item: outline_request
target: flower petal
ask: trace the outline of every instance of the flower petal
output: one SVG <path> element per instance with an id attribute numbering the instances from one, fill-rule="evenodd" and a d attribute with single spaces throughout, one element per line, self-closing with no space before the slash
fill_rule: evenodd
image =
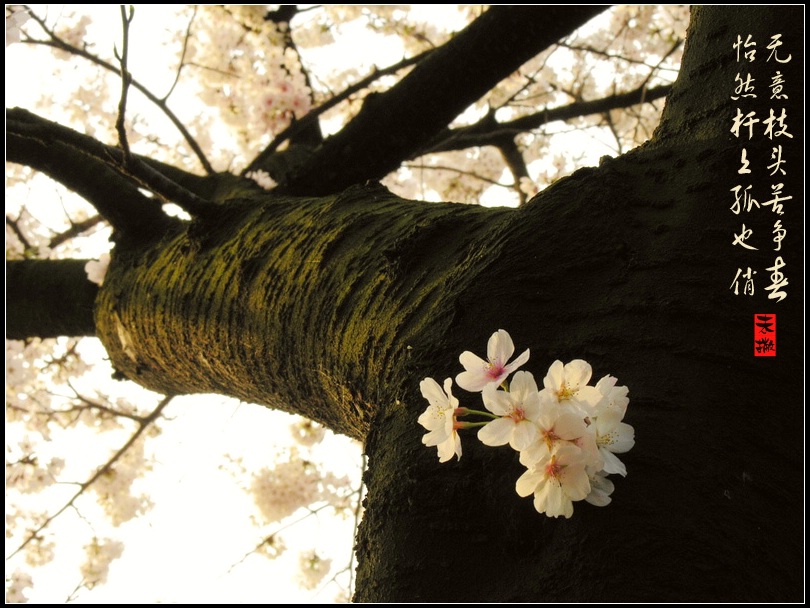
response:
<path id="1" fill-rule="evenodd" d="M 458 399 L 455 398 L 452 393 L 452 378 L 446 378 L 444 382 L 444 391 L 446 394 L 446 398 L 447 404 L 450 409 L 455 409 L 459 405 Z"/>
<path id="2" fill-rule="evenodd" d="M 448 435 L 444 428 L 437 428 L 425 434 L 422 438 L 422 443 L 429 447 L 439 445 L 447 441 Z"/>
<path id="3" fill-rule="evenodd" d="M 488 368 L 488 363 L 475 355 L 471 351 L 466 351 L 459 356 L 460 363 L 464 366 L 465 370 L 456 376 L 456 383 L 463 389 L 472 392 L 477 392 L 481 390 L 492 381 L 487 374 Z"/>
<path id="4" fill-rule="evenodd" d="M 519 496 L 525 497 L 535 492 L 538 485 L 545 479 L 545 475 L 542 471 L 531 469 L 529 469 L 519 477 L 516 483 L 516 491 Z"/>
<path id="5" fill-rule="evenodd" d="M 556 483 L 545 483 L 535 494 L 535 498 L 534 505 L 537 511 L 545 514 L 550 517 L 564 516 L 569 519 L 573 513 L 573 506 L 571 501 L 564 493 L 560 485 Z"/>
<path id="6" fill-rule="evenodd" d="M 488 342 L 487 351 L 487 356 L 490 363 L 499 363 L 503 365 L 507 362 L 514 352 L 514 344 L 509 334 L 505 330 L 499 329 L 496 333 L 492 334 Z"/>
<path id="7" fill-rule="evenodd" d="M 634 430 L 632 426 L 625 423 L 619 423 L 616 428 L 612 437 L 612 441 L 608 448 L 612 453 L 624 453 L 630 450 L 634 445 Z"/>
<path id="8" fill-rule="evenodd" d="M 536 441 L 539 437 L 539 430 L 533 423 L 527 420 L 523 420 L 515 425 L 511 433 L 510 446 L 515 450 L 519 452 L 526 449 Z"/>
<path id="9" fill-rule="evenodd" d="M 584 387 L 590 379 L 592 374 L 592 366 L 585 361 L 580 359 L 575 359 L 564 366 L 565 383 L 572 389 L 575 390 L 580 387 Z"/>
<path id="10" fill-rule="evenodd" d="M 516 373 L 510 383 L 509 390 L 511 395 L 519 402 L 524 402 L 533 394 L 538 392 L 538 388 L 533 376 L 530 372 L 521 371 Z"/>
<path id="11" fill-rule="evenodd" d="M 601 474 L 590 475 L 591 491 L 584 499 L 589 503 L 595 506 L 605 506 L 611 502 L 610 494 L 614 491 L 615 487 L 612 481 Z"/>
<path id="12" fill-rule="evenodd" d="M 564 366 L 561 360 L 556 360 L 549 368 L 547 375 L 544 378 L 544 387 L 556 396 L 563 383 L 565 378 L 564 373 Z"/>
<path id="13" fill-rule="evenodd" d="M 573 440 L 583 435 L 586 430 L 586 426 L 581 416 L 568 411 L 563 411 L 556 420 L 553 427 L 556 435 L 560 438 L 566 440 Z"/>
<path id="14" fill-rule="evenodd" d="M 572 464 L 563 469 L 560 476 L 565 494 L 572 500 L 576 501 L 584 499 L 590 492 L 590 480 L 582 464 Z"/>
<path id="15" fill-rule="evenodd" d="M 571 401 L 575 403 L 583 412 L 589 415 L 595 412 L 597 405 L 602 401 L 603 397 L 601 393 L 594 387 L 588 386 L 581 386 L 572 397 Z"/>
<path id="16" fill-rule="evenodd" d="M 520 367 L 528 361 L 530 356 L 530 352 L 528 348 L 516 359 L 512 362 L 504 367 L 504 369 L 507 373 L 507 375 L 510 374 Z"/>
<path id="17" fill-rule="evenodd" d="M 499 416 L 505 416 L 510 414 L 513 409 L 513 398 L 512 394 L 498 389 L 497 384 L 491 383 L 483 388 L 482 393 L 482 399 L 486 408 L 491 412 Z"/>
<path id="18" fill-rule="evenodd" d="M 478 433 L 478 437 L 485 445 L 492 446 L 500 446 L 508 443 L 515 425 L 511 418 L 503 417 L 505 418 L 499 418 L 490 422 L 481 428 Z"/>
<path id="19" fill-rule="evenodd" d="M 428 400 L 430 404 L 441 409 L 446 409 L 448 401 L 448 397 L 444 392 L 439 384 L 432 378 L 425 378 L 420 384 L 420 390 L 424 398 Z"/>
<path id="20" fill-rule="evenodd" d="M 433 406 L 429 406 L 426 411 L 421 414 L 418 419 L 418 423 L 426 429 L 430 431 L 435 429 L 443 425 L 443 416 L 439 415 L 437 408 Z"/>
<path id="21" fill-rule="evenodd" d="M 604 461 L 604 465 L 603 469 L 606 473 L 613 474 L 619 474 L 623 476 L 627 474 L 625 465 L 610 451 L 604 448 L 600 448 L 600 453 L 603 457 Z"/>
<path id="22" fill-rule="evenodd" d="M 533 468 L 540 468 L 545 465 L 551 454 L 548 446 L 546 442 L 541 440 L 538 434 L 538 440 L 533 442 L 519 453 L 519 460 L 522 465 Z"/>

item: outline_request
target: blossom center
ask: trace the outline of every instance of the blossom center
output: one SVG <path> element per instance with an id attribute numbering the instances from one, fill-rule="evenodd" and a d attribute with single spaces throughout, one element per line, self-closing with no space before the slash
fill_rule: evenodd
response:
<path id="1" fill-rule="evenodd" d="M 499 363 L 490 363 L 487 365 L 486 374 L 495 381 L 505 372 L 504 366 Z"/>
<path id="2" fill-rule="evenodd" d="M 609 433 L 602 435 L 597 434 L 596 442 L 598 446 L 602 447 L 614 444 L 616 434 L 613 432 L 609 432 Z"/>
<path id="3" fill-rule="evenodd" d="M 558 463 L 556 456 L 552 456 L 550 463 L 546 465 L 545 469 L 546 477 L 550 479 L 552 478 L 556 481 L 560 482 L 560 477 L 563 466 Z"/>
<path id="4" fill-rule="evenodd" d="M 509 415 L 509 416 L 516 424 L 524 420 L 525 420 L 525 412 L 523 408 L 519 406 L 513 408 Z"/>
<path id="5" fill-rule="evenodd" d="M 564 400 L 569 399 L 574 395 L 576 391 L 571 388 L 566 384 L 562 384 L 557 394 L 560 401 Z"/>
<path id="6" fill-rule="evenodd" d="M 551 451 L 555 442 L 559 441 L 560 437 L 556 435 L 553 429 L 551 430 L 543 430 L 542 433 L 545 442 L 549 451 Z"/>

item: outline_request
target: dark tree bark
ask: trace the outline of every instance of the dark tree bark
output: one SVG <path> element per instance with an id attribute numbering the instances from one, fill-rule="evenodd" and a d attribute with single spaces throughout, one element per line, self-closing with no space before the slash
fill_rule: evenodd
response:
<path id="1" fill-rule="evenodd" d="M 325 198 L 293 198 L 243 191 L 185 227 L 170 225 L 161 241 L 119 243 L 96 303 L 96 328 L 115 366 L 129 378 L 163 393 L 219 392 L 306 415 L 365 442 L 368 458 L 366 512 L 358 540 L 357 601 L 799 601 L 803 593 L 802 217 L 802 17 L 798 8 L 695 8 L 683 67 L 654 140 L 629 154 L 560 181 L 517 211 L 401 201 L 371 182 Z M 461 371 L 457 358 L 464 349 L 483 353 L 488 336 L 500 327 L 511 332 L 518 349 L 532 348 L 528 369 L 541 379 L 553 359 L 585 358 L 598 378 L 610 372 L 631 389 L 627 420 L 636 430 L 636 448 L 624 457 L 630 476 L 617 480 L 613 503 L 602 509 L 578 502 L 571 520 L 547 519 L 514 492 L 522 468 L 509 448 L 486 448 L 468 435 L 461 461 L 439 465 L 435 451 L 421 446 L 417 416 L 427 406 L 417 386 L 427 375 L 440 381 Z M 745 143 L 729 132 L 738 102 L 729 99 L 739 67 L 732 46 L 738 33 L 760 41 L 756 72 L 764 95 L 751 107 L 768 116 L 766 42 L 778 32 L 793 61 L 779 66 L 793 95 L 783 103 L 794 140 L 784 140 L 787 175 L 779 179 L 793 197 L 780 217 L 765 206 L 741 217 L 730 211 L 743 144 L 756 164 L 751 181 L 762 193 L 769 191 L 768 165 L 773 142 L 761 134 Z M 762 312 L 778 314 L 778 357 L 753 358 L 751 318 Z M 776 254 L 787 262 L 788 296 L 779 302 L 767 298 L 768 271 Z M 737 267 L 759 267 L 754 297 L 728 289 Z M 741 220 L 761 238 L 759 251 L 749 252 L 731 244 Z M 780 253 L 774 253 L 769 237 L 776 217 L 789 229 Z M 477 405 L 475 396 L 464 394 L 462 405 Z"/>
<path id="2" fill-rule="evenodd" d="M 499 82 L 534 56 L 583 25 L 602 11 L 605 7 L 578 6 L 496 6 L 488 10 L 455 37 L 425 59 L 401 82 L 384 93 L 367 96 L 359 116 L 315 151 L 307 163 L 282 186 L 288 193 L 303 195 L 322 195 L 336 192 L 367 179 L 380 179 L 397 168 L 402 160 L 410 157 L 432 137 Z"/>
<path id="3" fill-rule="evenodd" d="M 7 326 L 6 339 L 23 339 L 33 336 L 48 338 L 63 336 L 95 336 L 95 326 L 93 314 L 95 298 L 98 292 L 98 286 L 88 281 L 84 267 L 89 260 L 26 260 L 7 262 L 6 268 Z"/>

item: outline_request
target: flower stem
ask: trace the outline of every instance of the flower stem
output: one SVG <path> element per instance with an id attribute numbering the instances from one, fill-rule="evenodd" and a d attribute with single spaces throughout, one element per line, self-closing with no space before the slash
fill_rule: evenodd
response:
<path id="1" fill-rule="evenodd" d="M 475 428 L 484 426 L 490 422 L 480 421 L 482 422 L 457 422 L 454 424 L 458 425 L 454 428 L 463 429 Z"/>
<path id="2" fill-rule="evenodd" d="M 486 411 L 476 410 L 468 408 L 458 408 L 460 409 L 464 409 L 464 415 L 469 414 L 475 414 L 487 417 L 493 419 L 501 418 L 498 416 Z"/>

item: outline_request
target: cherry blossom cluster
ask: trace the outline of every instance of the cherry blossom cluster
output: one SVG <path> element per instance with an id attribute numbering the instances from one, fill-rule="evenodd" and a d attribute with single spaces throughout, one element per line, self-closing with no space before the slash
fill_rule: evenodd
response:
<path id="1" fill-rule="evenodd" d="M 516 492 L 523 497 L 534 495 L 535 510 L 550 517 L 572 517 L 574 501 L 584 500 L 596 506 L 604 506 L 610 503 L 614 485 L 607 477 L 610 473 L 626 476 L 626 468 L 616 455 L 629 451 L 634 446 L 634 428 L 622 421 L 629 403 L 627 386 L 616 386 L 617 378 L 607 375 L 590 387 L 592 369 L 588 363 L 578 359 L 565 364 L 558 360 L 551 365 L 540 389 L 530 371 L 515 371 L 529 360 L 529 349 L 509 363 L 515 348 L 510 335 L 505 330 L 499 330 L 489 338 L 486 361 L 466 350 L 459 359 L 465 370 L 456 376 L 456 384 L 467 392 L 480 393 L 487 412 L 459 406 L 459 401 L 452 393 L 452 379 L 447 377 L 442 388 L 433 378 L 425 378 L 420 385 L 422 394 L 430 404 L 417 420 L 429 432 L 421 439 L 427 447 L 437 446 L 440 463 L 462 455 L 459 429 L 478 428 L 478 439 L 487 446 L 509 445 L 519 453 L 519 462 L 528 469 L 516 481 Z M 462 422 L 457 419 L 470 415 L 484 416 L 486 422 Z"/>
<path id="2" fill-rule="evenodd" d="M 20 28 L 30 17 L 27 10 L 23 7 L 19 5 L 7 5 L 5 9 L 6 29 L 6 47 L 13 43 L 20 41 Z"/>
<path id="3" fill-rule="evenodd" d="M 6 583 L 6 593 L 5 600 L 7 604 L 27 603 L 28 599 L 24 594 L 25 590 L 33 587 L 33 580 L 30 575 L 18 569 L 12 573 L 10 577 L 7 574 Z"/>
<path id="4" fill-rule="evenodd" d="M 96 494 L 97 500 L 110 520 L 113 526 L 118 526 L 148 512 L 154 505 L 146 493 L 137 494 L 133 492 L 137 480 L 147 471 L 151 470 L 152 464 L 151 457 L 146 454 L 145 445 L 146 437 L 142 435 L 131 444 L 128 450 L 89 487 Z"/>
<path id="5" fill-rule="evenodd" d="M 303 507 L 307 507 L 317 502 L 327 502 L 338 511 L 345 510 L 348 506 L 346 494 L 351 485 L 349 479 L 324 470 L 316 463 L 307 459 L 306 455 L 293 446 L 287 453 L 286 459 L 277 461 L 272 467 L 263 467 L 252 474 L 249 491 L 261 515 L 262 524 L 270 524 L 281 521 Z M 324 434 L 323 427 L 312 426 L 314 427 L 304 433 Z M 299 430 L 295 432 L 302 444 L 310 440 Z"/>
<path id="6" fill-rule="evenodd" d="M 314 590 L 330 570 L 332 560 L 320 557 L 315 551 L 311 550 L 299 554 L 299 571 L 297 577 L 298 582 L 301 587 L 308 590 Z"/>
<path id="7" fill-rule="evenodd" d="M 124 545 L 119 541 L 113 540 L 106 538 L 100 541 L 97 537 L 94 537 L 91 542 L 84 547 L 86 555 L 86 559 L 80 568 L 83 579 L 83 584 L 89 589 L 102 584 L 106 583 L 110 564 L 116 559 L 120 558 L 124 550 Z"/>

